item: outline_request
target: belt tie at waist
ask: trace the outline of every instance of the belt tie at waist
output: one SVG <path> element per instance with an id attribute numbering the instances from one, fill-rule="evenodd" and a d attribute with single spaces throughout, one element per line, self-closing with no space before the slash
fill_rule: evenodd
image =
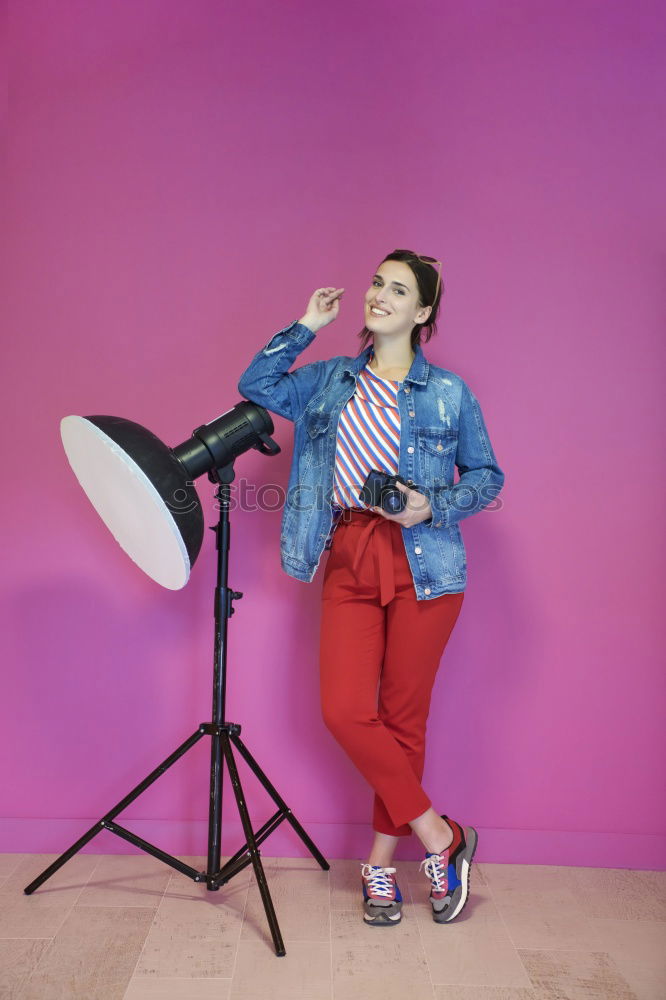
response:
<path id="1" fill-rule="evenodd" d="M 380 605 L 385 606 L 395 597 L 395 584 L 393 550 L 393 539 L 392 522 L 387 520 L 381 515 L 377 515 L 370 518 L 365 526 L 361 530 L 352 569 L 356 572 L 361 559 L 372 537 L 375 537 L 375 554 L 380 586 Z"/>

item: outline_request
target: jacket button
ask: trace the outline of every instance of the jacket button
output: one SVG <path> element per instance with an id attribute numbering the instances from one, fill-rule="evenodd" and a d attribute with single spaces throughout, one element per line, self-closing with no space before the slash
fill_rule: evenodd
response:
<path id="1" fill-rule="evenodd" d="M 411 390 L 410 389 L 409 387 L 405 387 L 404 391 L 405 391 L 406 394 L 409 394 Z"/>
<path id="2" fill-rule="evenodd" d="M 414 417 L 415 416 L 415 412 L 410 410 L 409 412 L 408 410 L 408 414 L 410 417 Z"/>
<path id="3" fill-rule="evenodd" d="M 415 547 L 414 551 L 415 553 L 415 554 L 419 555 L 423 552 L 422 551 L 421 547 Z"/>
<path id="4" fill-rule="evenodd" d="M 440 444 L 439 443 L 436 447 L 436 450 L 441 451 L 443 450 L 443 446 Z"/>
<path id="5" fill-rule="evenodd" d="M 430 595 L 431 593 L 431 589 L 429 588 L 425 588 L 424 592 L 426 595 Z"/>
<path id="6" fill-rule="evenodd" d="M 411 454 L 414 453 L 414 447 L 410 446 L 407 448 L 407 452 Z"/>

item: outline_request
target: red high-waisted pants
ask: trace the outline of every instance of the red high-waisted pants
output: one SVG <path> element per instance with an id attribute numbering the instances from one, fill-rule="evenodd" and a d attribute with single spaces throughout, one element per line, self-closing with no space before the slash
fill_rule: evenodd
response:
<path id="1" fill-rule="evenodd" d="M 421 785 L 425 756 L 425 733 L 432 689 L 439 663 L 462 606 L 465 592 L 447 594 L 433 599 L 417 601 L 400 525 L 370 511 L 345 512 L 335 531 L 324 574 L 320 644 L 320 675 L 322 715 L 327 727 L 374 790 L 373 830 L 393 836 L 406 836 L 412 832 L 407 823 L 425 812 L 432 804 Z"/>

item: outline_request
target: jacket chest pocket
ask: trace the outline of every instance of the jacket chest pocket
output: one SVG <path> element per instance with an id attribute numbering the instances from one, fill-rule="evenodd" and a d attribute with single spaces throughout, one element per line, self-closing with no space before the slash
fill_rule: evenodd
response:
<path id="1" fill-rule="evenodd" d="M 322 466 L 326 460 L 328 439 L 328 433 L 330 419 L 328 414 L 316 413 L 304 417 L 305 427 L 305 437 L 303 457 L 303 464 L 305 468 L 317 468 Z"/>
<path id="2" fill-rule="evenodd" d="M 420 428 L 417 433 L 419 459 L 423 484 L 430 487 L 453 484 L 455 458 L 457 447 L 457 432 L 438 428 Z"/>

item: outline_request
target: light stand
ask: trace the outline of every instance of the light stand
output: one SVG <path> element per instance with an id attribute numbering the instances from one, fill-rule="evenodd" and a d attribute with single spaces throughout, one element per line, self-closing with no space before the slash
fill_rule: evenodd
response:
<path id="1" fill-rule="evenodd" d="M 107 830 L 162 861 L 199 883 L 205 882 L 209 891 L 216 891 L 248 865 L 252 864 L 271 932 L 276 955 L 284 956 L 286 952 L 261 861 L 259 846 L 286 818 L 323 870 L 328 870 L 330 866 L 274 787 L 240 738 L 241 725 L 225 721 L 227 636 L 228 620 L 234 612 L 233 602 L 244 596 L 228 587 L 228 562 L 230 543 L 230 484 L 234 478 L 233 462 L 222 467 L 209 469 L 208 478 L 218 485 L 215 494 L 219 508 L 219 520 L 215 526 L 217 555 L 217 578 L 214 607 L 215 628 L 212 718 L 210 722 L 200 724 L 196 731 L 67 850 L 23 890 L 30 895 L 102 830 Z M 207 865 L 206 871 L 200 872 L 116 823 L 114 819 L 205 735 L 211 736 L 210 793 Z M 255 833 L 252 827 L 233 751 L 234 746 L 279 808 Z M 228 769 L 245 837 L 244 845 L 221 867 L 222 788 L 224 763 Z M 182 459 L 187 450 L 181 446 L 173 452 Z"/>

